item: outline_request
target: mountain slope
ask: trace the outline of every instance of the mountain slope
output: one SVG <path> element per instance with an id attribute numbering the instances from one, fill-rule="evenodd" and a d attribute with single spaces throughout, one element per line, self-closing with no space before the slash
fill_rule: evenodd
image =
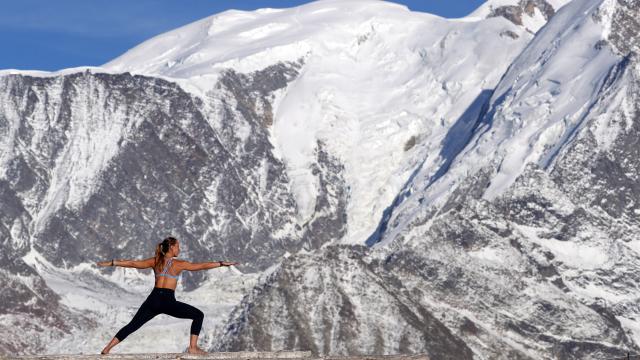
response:
<path id="1" fill-rule="evenodd" d="M 5 296 L 7 323 L 26 328 L 27 320 L 17 320 L 18 314 L 29 319 L 38 315 L 43 301 L 48 301 L 51 315 L 59 318 L 50 327 L 69 333 L 72 327 L 88 328 L 89 324 L 77 320 L 76 316 L 98 318 L 99 314 L 82 307 L 73 310 L 74 302 L 59 305 L 50 288 L 56 288 L 57 277 L 46 273 L 30 275 L 40 262 L 39 256 L 57 268 L 73 273 L 75 267 L 106 258 L 138 258 L 151 256 L 156 242 L 171 233 L 182 240 L 185 255 L 193 261 L 229 258 L 243 262 L 246 272 L 266 268 L 287 251 L 315 247 L 340 235 L 345 196 L 332 188 L 340 185 L 341 169 L 332 158 L 319 148 L 316 175 L 328 181 L 322 185 L 318 202 L 323 213 L 296 230 L 295 203 L 288 190 L 288 179 L 281 162 L 273 157 L 263 122 L 266 118 L 256 104 L 296 73 L 296 64 L 274 66 L 252 75 L 253 85 L 242 75 L 231 71 L 222 76 L 217 93 L 210 96 L 221 101 L 205 108 L 201 100 L 185 92 L 173 82 L 140 76 L 86 72 L 60 76 L 40 77 L 9 75 L 0 78 L 3 127 L 8 129 L 2 143 L 13 151 L 3 153 L 4 170 L 3 195 L 7 200 L 2 212 L 5 255 L 16 260 L 16 266 L 3 267 L 8 283 L 17 283 Z M 113 282 L 124 280 L 128 285 L 139 277 L 125 271 L 123 279 L 111 276 L 112 269 L 104 269 L 92 281 L 97 292 L 108 289 Z M 182 285 L 188 291 L 207 281 L 203 272 L 185 274 Z M 34 344 L 27 346 L 10 335 L 8 349 L 43 350 Z M 239 107 L 225 103 L 230 99 L 244 102 Z M 14 303 L 26 304 L 16 309 L 9 307 Z M 43 284 L 41 276 L 54 283 Z M 69 294 L 62 293 L 57 296 L 67 298 Z M 76 285 L 84 286 L 80 277 Z M 70 310 L 78 315 L 66 316 Z M 252 92 L 260 88 L 264 94 Z"/>
<path id="2" fill-rule="evenodd" d="M 455 148 L 456 144 L 443 145 L 448 130 L 455 125 L 461 139 L 469 134 L 469 122 L 473 120 L 511 61 L 532 37 L 527 31 L 503 18 L 450 20 L 423 13 L 411 12 L 405 7 L 383 1 L 320 1 L 289 9 L 267 10 L 252 12 L 227 11 L 149 40 L 104 66 L 111 71 L 129 71 L 181 79 L 181 83 L 205 91 L 215 82 L 217 72 L 229 66 L 244 73 L 281 61 L 303 61 L 300 75 L 273 101 L 274 119 L 270 132 L 275 155 L 284 161 L 291 180 L 298 211 L 298 222 L 302 224 L 314 218 L 318 183 L 311 166 L 315 161 L 314 149 L 317 141 L 323 142 L 328 152 L 344 163 L 345 181 L 350 190 L 347 215 L 345 243 L 360 243 L 374 231 L 377 220 L 419 163 L 437 161 L 434 155 L 446 146 Z"/>
<path id="3" fill-rule="evenodd" d="M 382 218 L 372 251 L 362 256 L 368 269 L 420 305 L 467 345 L 478 358 L 534 358 L 595 359 L 622 356 L 628 351 L 638 351 L 637 292 L 639 256 L 636 237 L 640 231 L 637 218 L 637 133 L 639 96 L 637 43 L 639 9 L 634 2 L 593 0 L 570 3 L 562 8 L 515 60 L 497 86 L 467 145 L 453 159 L 419 167 Z M 264 309 L 279 302 L 274 293 L 295 292 L 301 297 L 318 290 L 299 283 L 286 283 L 293 271 L 285 265 L 271 292 L 244 307 Z M 221 339 L 219 347 L 234 346 L 233 337 L 241 337 L 245 343 L 262 344 L 254 337 L 252 317 L 231 317 L 227 329 L 229 337 Z M 292 320 L 273 310 L 258 317 L 288 327 L 327 322 L 329 314 L 313 313 L 310 320 Z M 320 266 L 353 251 L 346 248 L 337 255 L 327 252 L 301 256 L 307 267 Z M 371 294 L 355 293 L 347 301 L 358 305 Z M 395 298 L 378 291 L 379 303 L 396 304 Z M 310 313 L 302 303 L 289 312 Z M 388 321 L 381 317 L 374 327 L 385 328 Z M 333 279 L 333 287 L 340 288 L 341 279 Z M 394 331 L 388 331 L 383 338 L 392 339 Z M 374 334 L 362 344 L 374 341 Z M 339 353 L 340 344 L 331 349 Z"/>
<path id="4" fill-rule="evenodd" d="M 596 106 L 604 106 L 603 112 L 614 111 L 619 104 L 615 101 L 610 105 L 600 98 L 615 98 L 620 89 L 625 88 L 626 78 L 621 78 L 621 66 L 627 63 L 626 58 L 617 54 L 608 46 L 605 38 L 609 19 L 599 22 L 591 17 L 611 10 L 599 2 L 590 1 L 567 5 L 537 36 L 512 64 L 493 93 L 484 118 L 479 121 L 472 139 L 443 176 L 433 176 L 435 169 L 422 169 L 413 182 L 406 187 L 405 191 L 411 194 L 411 200 L 404 202 L 403 207 L 422 208 L 427 204 L 440 208 L 448 201 L 456 186 L 466 177 L 486 168 L 495 169 L 488 187 L 483 193 L 483 197 L 489 200 L 503 192 L 524 170 L 527 164 L 532 163 L 544 168 L 551 166 L 554 160 L 580 130 L 589 116 L 593 116 Z M 397 211 L 412 212 L 408 209 Z"/>
<path id="5" fill-rule="evenodd" d="M 329 246 L 313 255 L 297 257 L 288 260 L 250 293 L 232 315 L 235 320 L 222 339 L 222 345 L 215 350 L 305 348 L 320 354 L 368 354 L 427 353 L 431 358 L 446 359 L 472 359 L 472 353 L 462 340 L 453 334 L 410 294 L 404 293 L 397 283 L 388 281 L 372 271 L 374 267 L 364 261 L 367 252 L 365 247 L 343 247 Z"/>

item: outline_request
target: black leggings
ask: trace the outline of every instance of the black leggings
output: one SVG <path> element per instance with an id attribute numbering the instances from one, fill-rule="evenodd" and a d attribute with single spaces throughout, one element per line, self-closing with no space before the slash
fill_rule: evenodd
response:
<path id="1" fill-rule="evenodd" d="M 115 336 L 119 341 L 123 341 L 126 337 L 138 329 L 147 322 L 157 315 L 162 313 L 179 318 L 187 318 L 193 320 L 190 331 L 191 335 L 199 335 L 201 329 L 204 316 L 203 312 L 193 306 L 175 300 L 175 291 L 171 289 L 160 288 L 154 287 L 150 294 L 137 311 L 132 320 L 118 332 Z"/>

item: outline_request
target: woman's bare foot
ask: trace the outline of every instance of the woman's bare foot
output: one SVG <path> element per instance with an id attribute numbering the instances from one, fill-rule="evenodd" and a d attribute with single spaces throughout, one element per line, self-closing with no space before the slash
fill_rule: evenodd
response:
<path id="1" fill-rule="evenodd" d="M 104 355 L 109 354 L 110 351 L 112 347 L 113 347 L 120 342 L 116 337 L 114 337 L 101 352 L 101 355 Z"/>
<path id="2" fill-rule="evenodd" d="M 208 354 L 207 352 L 203 350 L 196 346 L 195 348 L 191 347 L 188 348 L 188 353 L 193 354 Z"/>

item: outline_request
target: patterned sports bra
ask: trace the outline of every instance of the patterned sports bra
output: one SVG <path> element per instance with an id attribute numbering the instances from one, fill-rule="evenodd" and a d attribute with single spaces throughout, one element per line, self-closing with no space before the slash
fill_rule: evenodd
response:
<path id="1" fill-rule="evenodd" d="M 157 274 L 156 273 L 156 277 L 163 276 L 173 278 L 177 280 L 180 276 L 180 274 L 176 275 L 170 275 L 168 272 L 172 264 L 173 258 L 170 258 L 167 262 L 167 263 L 164 269 L 161 273 Z"/>

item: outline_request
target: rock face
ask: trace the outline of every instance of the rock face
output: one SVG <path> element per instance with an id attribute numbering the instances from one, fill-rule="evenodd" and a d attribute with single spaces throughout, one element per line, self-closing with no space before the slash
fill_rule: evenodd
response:
<path id="1" fill-rule="evenodd" d="M 474 17 L 489 18 L 503 18 L 522 28 L 531 33 L 536 33 L 565 5 L 571 0 L 488 0 L 468 16 Z"/>
<path id="2" fill-rule="evenodd" d="M 472 359 L 472 353 L 462 340 L 456 336 L 445 326 L 396 279 L 388 279 L 378 275 L 378 265 L 365 261 L 367 247 L 332 246 L 327 247 L 315 254 L 287 259 L 278 270 L 246 297 L 233 315 L 233 320 L 220 345 L 220 350 L 257 349 L 307 349 L 316 354 L 387 354 L 426 353 L 433 359 Z"/>
<path id="3" fill-rule="evenodd" d="M 13 229 L 25 239 L 32 238 L 33 247 L 55 265 L 72 266 L 81 262 L 135 254 L 148 254 L 163 235 L 174 234 L 184 240 L 188 257 L 207 259 L 216 254 L 250 264 L 249 270 L 262 269 L 287 250 L 295 251 L 305 245 L 319 246 L 328 239 L 318 230 L 309 235 L 307 229 L 293 229 L 295 204 L 287 188 L 288 179 L 280 160 L 274 158 L 268 136 L 269 107 L 262 106 L 259 114 L 257 103 L 269 104 L 267 97 L 296 76 L 296 65 L 283 64 L 243 76 L 230 71 L 223 76 L 217 88 L 210 93 L 212 103 L 223 93 L 232 95 L 222 98 L 219 108 L 193 97 L 173 83 L 141 76 L 82 73 L 55 78 L 8 76 L 2 78 L 5 114 L 15 111 L 15 118 L 5 118 L 4 126 L 19 150 L 7 159 L 5 195 L 15 215 L 6 220 L 6 228 Z M 339 235 L 346 196 L 338 190 L 326 192 L 330 186 L 341 188 L 340 166 L 319 147 L 315 172 L 323 184 L 318 214 L 311 226 L 320 226 L 324 222 L 331 222 L 331 239 Z M 87 131 L 92 127 L 109 128 L 111 137 L 89 138 L 87 142 L 71 135 Z M 91 178 L 80 178 L 72 173 L 93 166 L 101 168 Z M 34 233 L 28 231 L 29 214 L 40 213 L 42 208 Z M 87 162 L 90 151 L 102 152 L 101 163 Z M 40 129 L 48 126 L 51 137 L 44 137 Z M 67 198 L 55 197 L 70 188 Z M 15 254 L 23 255 L 28 248 L 19 248 Z M 208 117 L 214 111 L 221 113 L 219 118 Z M 192 287 L 196 285 L 196 279 L 186 281 Z"/>
<path id="4" fill-rule="evenodd" d="M 637 56 L 640 52 L 640 37 L 639 33 L 640 27 L 640 22 L 637 17 L 638 1 L 630 0 L 618 0 L 616 3 L 616 9 L 613 13 L 613 17 L 611 20 L 611 30 L 608 37 L 609 41 L 613 45 L 620 55 L 626 56 L 635 55 Z M 596 13 L 595 15 L 597 20 L 600 15 L 606 16 L 607 14 Z"/>
<path id="5" fill-rule="evenodd" d="M 171 234 L 179 238 L 187 258 L 197 262 L 225 258 L 245 263 L 244 271 L 263 270 L 286 252 L 319 247 L 328 240 L 338 238 L 344 230 L 346 197 L 340 165 L 319 146 L 314 172 L 322 184 L 313 221 L 299 227 L 295 222 L 296 204 L 288 189 L 289 181 L 282 162 L 274 157 L 268 137 L 270 95 L 296 77 L 299 63 L 277 65 L 246 75 L 226 71 L 204 102 L 186 92 L 174 83 L 146 76 L 84 72 L 55 77 L 12 75 L 0 77 L 0 123 L 4 144 L 11 144 L 12 152 L 2 154 L 4 177 L 0 184 L 2 203 L 0 232 L 4 240 L 2 277 L 10 287 L 2 296 L 1 314 L 22 315 L 21 319 L 5 329 L 32 326 L 44 332 L 47 326 L 63 332 L 69 331 L 71 322 L 78 326 L 96 326 L 95 322 L 75 318 L 57 302 L 59 297 L 22 258 L 31 250 L 39 252 L 52 265 L 65 268 L 112 258 L 152 257 L 155 244 Z M 202 272 L 186 272 L 182 284 L 186 290 L 197 287 L 204 277 Z M 13 354 L 24 345 L 35 352 L 42 350 L 9 335 L 5 350 Z M 31 323 L 40 318 L 42 327 Z"/>
<path id="6" fill-rule="evenodd" d="M 14 110 L 16 118 L 6 118 L 4 123 L 18 151 L 7 159 L 7 192 L 17 206 L 24 206 L 24 212 L 16 215 L 26 217 L 30 213 L 40 213 L 33 233 L 29 233 L 24 220 L 7 222 L 7 227 L 21 230 L 25 238 L 31 237 L 33 247 L 55 265 L 72 266 L 81 262 L 134 254 L 149 254 L 159 239 L 172 233 L 185 240 L 188 257 L 207 259 L 216 254 L 246 262 L 256 269 L 263 268 L 284 252 L 301 248 L 305 232 L 287 231 L 292 225 L 290 220 L 295 211 L 295 204 L 287 190 L 287 178 L 281 162 L 273 157 L 263 116 L 256 114 L 256 104 L 296 75 L 295 66 L 281 65 L 243 77 L 231 72 L 224 75 L 212 97 L 230 91 L 237 104 L 224 103 L 218 108 L 204 104 L 172 83 L 142 76 L 82 73 L 56 78 L 10 76 L 2 77 L 5 115 Z M 319 156 L 317 173 L 339 179 L 339 171 L 326 156 Z M 93 133 L 86 143 L 80 134 L 93 126 L 111 130 L 110 134 Z M 92 167 L 101 167 L 89 178 L 83 178 L 73 173 Z M 86 161 L 92 150 L 102 154 L 101 164 Z M 223 114 L 212 127 L 207 112 L 218 111 Z M 278 240 L 280 250 L 270 247 L 276 243 L 273 233 L 284 233 Z M 323 238 L 314 232 L 314 240 L 306 243 L 322 244 Z M 46 138 L 39 130 L 51 126 Z M 191 279 L 186 282 L 193 288 L 197 279 Z M 67 199 L 58 197 L 68 188 Z M 345 203 L 336 199 L 337 207 Z"/>
<path id="7" fill-rule="evenodd" d="M 505 18 L 517 25 L 524 26 L 523 15 L 526 15 L 533 18 L 536 14 L 537 9 L 547 22 L 555 13 L 555 8 L 545 0 L 520 0 L 517 5 L 508 5 L 496 7 L 491 9 L 490 17 L 495 17 L 500 16 Z"/>

